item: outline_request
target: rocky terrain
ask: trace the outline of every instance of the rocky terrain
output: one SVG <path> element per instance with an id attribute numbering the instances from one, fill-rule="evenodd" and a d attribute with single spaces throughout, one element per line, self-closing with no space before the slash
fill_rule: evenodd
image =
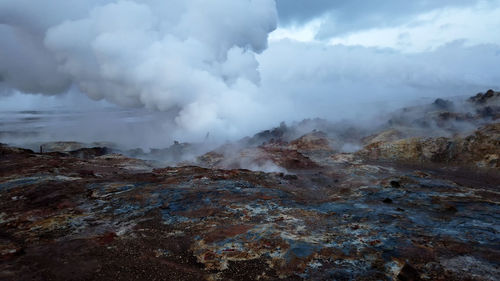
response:
<path id="1" fill-rule="evenodd" d="M 151 155 L 139 150 L 120 151 L 104 147 L 91 147 L 72 143 L 44 144 L 41 152 L 4 145 L 0 145 L 0 280 L 500 280 L 500 92 L 488 91 L 461 102 L 437 99 L 434 103 L 403 109 L 388 116 L 387 121 L 373 126 L 362 127 L 347 123 L 339 124 L 317 119 L 278 127 L 221 147 L 187 161 L 182 152 L 198 151 L 194 145 L 178 143 L 167 149 L 150 151 L 149 154 L 174 155 L 181 161 L 177 166 L 165 167 L 148 160 Z"/>

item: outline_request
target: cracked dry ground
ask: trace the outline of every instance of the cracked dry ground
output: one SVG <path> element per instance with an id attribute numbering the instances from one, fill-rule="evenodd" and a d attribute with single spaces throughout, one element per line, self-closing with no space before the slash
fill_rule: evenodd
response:
<path id="1" fill-rule="evenodd" d="M 500 280 L 500 240 L 499 177 L 497 171 L 484 172 L 390 165 L 382 163 L 361 161 L 348 154 L 331 156 L 317 168 L 292 171 L 290 175 L 239 170 L 207 169 L 191 166 L 151 170 L 144 162 L 115 155 L 107 155 L 84 160 L 58 154 L 42 155 L 28 151 L 3 148 L 0 160 L 0 280 L 327 280 Z"/>

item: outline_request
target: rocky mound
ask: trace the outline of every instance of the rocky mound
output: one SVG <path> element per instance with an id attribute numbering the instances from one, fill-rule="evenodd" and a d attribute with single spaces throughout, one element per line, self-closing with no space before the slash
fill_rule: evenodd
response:
<path id="1" fill-rule="evenodd" d="M 318 150 L 327 151 L 333 151 L 334 144 L 334 140 L 330 139 L 327 134 L 321 131 L 312 131 L 312 132 L 304 135 L 299 138 L 292 141 L 289 143 L 288 148 L 300 151 L 314 151 Z"/>
<path id="2" fill-rule="evenodd" d="M 111 153 L 111 150 L 105 147 L 94 147 L 90 148 L 83 148 L 72 151 L 66 153 L 72 156 L 84 159 L 89 159 L 109 154 Z"/>
<path id="3" fill-rule="evenodd" d="M 468 99 L 468 101 L 477 105 L 481 105 L 488 104 L 493 106 L 497 106 L 500 105 L 500 92 L 497 92 L 491 89 L 484 93 L 479 93 L 475 96 L 472 97 Z"/>
<path id="4" fill-rule="evenodd" d="M 371 144 L 381 142 L 390 142 L 398 140 L 405 138 L 406 135 L 402 132 L 396 129 L 389 129 L 373 135 L 371 135 L 362 139 L 363 144 Z"/>
<path id="5" fill-rule="evenodd" d="M 391 135 L 392 140 L 414 137 L 449 137 L 458 134 L 464 136 L 471 133 L 479 127 L 494 122 L 500 118 L 500 93 L 490 90 L 485 93 L 480 93 L 466 100 L 461 99 L 453 100 L 436 99 L 433 103 L 408 107 L 402 109 L 393 113 L 386 124 L 376 130 L 371 138 L 374 138 L 382 132 L 397 131 L 400 133 Z M 369 137 L 365 144 L 372 142 Z"/>
<path id="6" fill-rule="evenodd" d="M 319 166 L 306 156 L 296 150 L 278 146 L 269 145 L 267 146 L 244 148 L 236 150 L 231 149 L 227 150 L 219 149 L 205 154 L 197 158 L 196 164 L 205 167 L 227 169 L 246 169 L 273 172 L 277 172 L 286 171 L 283 169 L 309 169 L 318 167 Z"/>
<path id="7" fill-rule="evenodd" d="M 282 168 L 291 170 L 298 169 L 308 169 L 317 168 L 318 166 L 309 156 L 316 153 L 333 153 L 334 141 L 323 132 L 315 130 L 289 142 L 283 140 L 283 138 L 272 138 L 256 147 L 251 145 L 243 146 L 241 141 L 239 145 L 226 145 L 205 154 L 197 158 L 196 164 L 206 167 L 229 169 L 243 168 L 253 170 L 278 171 Z M 283 130 L 284 126 L 279 127 Z"/>
<path id="8" fill-rule="evenodd" d="M 12 147 L 0 143 L 0 156 L 12 155 L 21 154 L 31 154 L 34 152 L 28 149 L 27 149 Z"/>
<path id="9" fill-rule="evenodd" d="M 458 165 L 475 165 L 479 167 L 500 168 L 500 123 L 492 123 L 481 128 L 472 134 L 466 137 L 447 138 L 443 137 L 437 138 L 410 138 L 399 140 L 386 140 L 372 141 L 378 139 L 375 138 L 357 154 L 367 159 L 378 160 L 405 161 L 419 163 L 431 162 L 438 163 L 444 163 Z"/>

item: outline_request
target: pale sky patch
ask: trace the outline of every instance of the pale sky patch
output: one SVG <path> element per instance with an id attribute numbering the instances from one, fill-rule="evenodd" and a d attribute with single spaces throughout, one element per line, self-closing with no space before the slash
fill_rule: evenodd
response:
<path id="1" fill-rule="evenodd" d="M 500 7 L 493 8 L 489 5 L 482 3 L 474 7 L 447 9 L 441 9 L 419 15 L 410 20 L 405 24 L 400 26 L 387 28 L 379 28 L 359 31 L 342 37 L 331 38 L 328 44 L 333 45 L 362 46 L 369 47 L 390 48 L 409 53 L 428 51 L 434 50 L 439 47 L 457 40 L 463 40 L 466 47 L 481 44 L 500 44 L 500 32 L 495 36 L 491 36 L 493 30 L 500 30 Z"/>
<path id="2" fill-rule="evenodd" d="M 353 32 L 346 35 L 322 40 L 317 38 L 321 27 L 331 19 L 327 16 L 318 17 L 304 24 L 280 27 L 270 34 L 269 39 L 271 43 L 286 39 L 293 41 L 323 43 L 329 45 L 336 45 L 357 46 L 395 49 L 404 53 L 414 53 L 434 50 L 439 47 L 455 41 L 463 41 L 465 47 L 481 44 L 500 44 L 500 7 L 489 2 L 480 2 L 474 6 L 455 8 L 443 8 L 420 14 L 409 18 L 404 24 L 393 27 L 366 29 Z M 499 30 L 498 36 L 492 36 L 493 30 Z"/>
<path id="3" fill-rule="evenodd" d="M 286 27 L 287 28 L 281 27 L 277 28 L 276 30 L 269 34 L 269 42 L 277 41 L 285 39 L 301 42 L 312 42 L 317 41 L 315 38 L 318 33 L 321 26 L 325 20 L 324 18 L 316 18 L 307 23 L 303 25 L 297 25 Z"/>

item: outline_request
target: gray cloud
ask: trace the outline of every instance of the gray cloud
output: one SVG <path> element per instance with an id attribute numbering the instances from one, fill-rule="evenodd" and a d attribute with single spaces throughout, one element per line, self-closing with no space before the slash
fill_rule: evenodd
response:
<path id="1" fill-rule="evenodd" d="M 376 48 L 338 46 L 326 46 L 316 43 L 303 43 L 285 40 L 275 43 L 259 57 L 261 68 L 262 88 L 271 93 L 268 102 L 274 105 L 274 113 L 279 116 L 287 116 L 287 120 L 299 120 L 313 116 L 331 119 L 351 118 L 369 120 L 385 110 L 389 111 L 423 97 L 431 98 L 469 95 L 485 89 L 499 87 L 500 68 L 498 68 L 500 45 L 480 45 L 466 48 L 461 41 L 443 46 L 433 51 L 411 54 L 405 54 L 387 49 L 383 50 Z"/>
<path id="2" fill-rule="evenodd" d="M 52 53 L 45 49 L 42 43 L 42 38 L 38 35 L 29 33 L 29 31 L 11 25 L 0 24 L 0 59 L 0 84 L 5 84 L 10 87 L 16 88 L 25 92 L 35 92 L 49 94 L 56 94 L 67 90 L 70 85 L 69 77 L 63 73 L 59 72 L 57 63 Z"/>
<path id="3" fill-rule="evenodd" d="M 124 106 L 143 106 L 163 110 L 175 107 L 184 107 L 204 96 L 230 92 L 233 84 L 237 84 L 239 79 L 247 80 L 251 83 L 258 83 L 257 64 L 253 54 L 261 52 L 267 47 L 267 36 L 276 26 L 276 11 L 274 0 L 218 0 L 209 2 L 200 0 L 187 1 L 179 0 L 164 1 L 152 0 L 139 2 L 131 1 L 74 1 L 54 0 L 42 3 L 22 1 L 0 1 L 0 49 L 0 72 L 4 84 L 24 92 L 52 94 L 65 91 L 72 83 L 93 99 L 105 99 Z"/>
<path id="4" fill-rule="evenodd" d="M 185 140 L 196 140 L 204 137 L 208 131 L 215 138 L 236 138 L 277 124 L 283 120 L 290 121 L 310 117 L 321 117 L 333 119 L 348 117 L 369 119 L 381 110 L 386 110 L 423 96 L 436 97 L 467 94 L 499 86 L 500 71 L 498 65 L 500 47 L 496 45 L 481 45 L 469 46 L 456 42 L 433 50 L 411 54 L 403 54 L 394 50 L 361 47 L 330 46 L 320 43 L 301 43 L 284 40 L 268 44 L 267 37 L 277 26 L 277 12 L 274 0 L 181 0 L 113 1 L 109 0 L 75 1 L 73 7 L 64 0 L 53 0 L 47 3 L 30 6 L 26 0 L 0 1 L 0 15 L 7 15 L 0 24 L 0 91 L 53 94 L 64 93 L 69 89 L 82 93 L 95 100 L 105 100 L 121 106 L 140 107 L 167 113 L 156 115 L 168 119 L 158 121 L 168 132 L 158 133 L 161 140 L 167 137 Z M 351 2 L 335 2 L 348 12 L 339 16 L 347 25 L 350 17 L 371 14 L 366 10 L 356 12 Z M 402 4 L 384 9 L 370 5 L 376 14 L 407 13 Z M 421 4 L 428 8 L 414 7 L 410 11 L 430 9 L 435 4 Z M 116 122 L 109 126 L 100 125 L 104 128 L 116 128 Z M 301 20 L 306 20 L 306 9 Z"/>
<path id="5" fill-rule="evenodd" d="M 389 0 L 374 0 L 370 1 L 356 0 L 318 0 L 314 1 L 304 0 L 277 0 L 277 4 L 280 22 L 281 25 L 300 24 L 321 16 L 327 16 L 328 20 L 323 24 L 318 35 L 320 38 L 333 36 L 369 28 L 390 26 L 399 24 L 408 19 L 408 17 L 435 9 L 473 5 L 479 2 L 479 0 L 447 0 L 435 1 L 417 0 L 411 1 Z M 496 0 L 490 0 L 491 3 Z"/>

